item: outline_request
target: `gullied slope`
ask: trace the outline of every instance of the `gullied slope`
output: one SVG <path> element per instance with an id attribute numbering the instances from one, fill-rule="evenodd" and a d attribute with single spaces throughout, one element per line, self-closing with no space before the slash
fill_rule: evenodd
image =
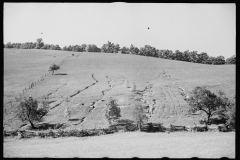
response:
<path id="1" fill-rule="evenodd" d="M 44 51 L 44 54 L 50 56 L 54 54 L 59 60 L 57 61 L 61 68 L 53 75 L 46 75 L 43 80 L 38 83 L 26 92 L 22 93 L 22 97 L 31 95 L 41 101 L 49 101 L 50 112 L 43 119 L 43 123 L 60 123 L 72 128 L 100 128 L 107 127 L 108 123 L 105 117 L 106 103 L 109 97 L 113 97 L 117 102 L 121 110 L 122 119 L 132 119 L 133 106 L 140 101 L 144 107 L 149 118 L 149 121 L 167 124 L 188 125 L 195 123 L 199 123 L 201 116 L 195 115 L 189 115 L 188 111 L 189 107 L 184 99 L 194 87 L 205 85 L 210 89 L 214 91 L 222 89 L 230 99 L 235 95 L 235 70 L 234 66 L 218 66 L 206 65 L 147 57 L 128 55 L 101 53 L 76 53 L 75 56 L 69 56 L 70 53 L 61 51 L 59 56 L 54 52 Z M 10 126 L 16 126 L 16 119 L 15 115 L 17 102 L 10 103 L 11 95 L 8 90 L 4 90 L 4 94 L 5 102 L 4 107 L 6 110 L 4 123 Z M 13 74 L 10 70 L 4 78 L 4 86 L 9 87 L 10 81 L 9 77 Z M 16 75 L 26 74 L 27 66 L 21 65 L 21 67 L 25 69 L 24 72 L 14 73 Z M 136 91 L 132 93 L 131 88 L 132 83 L 136 84 Z M 12 82 L 20 86 L 22 82 Z M 28 76 L 33 82 L 35 77 Z M 130 89 L 125 85 L 129 82 Z M 5 54 L 12 54 L 10 50 Z M 46 68 L 51 65 L 45 64 Z M 23 54 L 27 54 L 22 50 Z M 36 58 L 32 55 L 32 59 Z M 9 63 L 7 59 L 5 63 Z"/>

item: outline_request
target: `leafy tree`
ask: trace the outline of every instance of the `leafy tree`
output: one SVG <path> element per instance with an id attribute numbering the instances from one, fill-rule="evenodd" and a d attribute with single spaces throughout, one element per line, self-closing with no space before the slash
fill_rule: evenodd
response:
<path id="1" fill-rule="evenodd" d="M 33 129 L 34 127 L 35 129 L 34 122 L 40 122 L 43 116 L 46 115 L 47 112 L 46 107 L 40 108 L 38 108 L 38 101 L 30 96 L 29 99 L 25 99 L 24 101 L 21 101 L 18 107 L 18 112 L 17 116 L 23 121 L 28 121 Z"/>
<path id="2" fill-rule="evenodd" d="M 119 50 L 120 52 L 120 48 L 119 44 L 115 44 L 114 47 L 114 53 L 118 53 Z"/>
<path id="3" fill-rule="evenodd" d="M 215 57 L 210 56 L 205 62 L 205 64 L 214 64 L 215 58 Z"/>
<path id="4" fill-rule="evenodd" d="M 49 69 L 50 71 L 54 71 L 52 73 L 53 75 L 55 70 L 59 70 L 61 68 L 55 64 L 52 64 Z"/>
<path id="5" fill-rule="evenodd" d="M 225 58 L 222 56 L 217 56 L 214 61 L 214 64 L 218 65 L 225 64 Z"/>
<path id="6" fill-rule="evenodd" d="M 60 46 L 58 44 L 56 45 L 55 46 L 55 50 L 61 50 Z"/>
<path id="7" fill-rule="evenodd" d="M 49 44 L 45 44 L 41 49 L 44 49 L 49 50 L 51 46 Z"/>
<path id="8" fill-rule="evenodd" d="M 109 40 L 108 43 L 103 45 L 101 48 L 101 52 L 108 53 L 114 53 L 115 49 L 115 46 L 113 42 L 112 44 Z"/>
<path id="9" fill-rule="evenodd" d="M 190 62 L 190 57 L 189 50 L 187 50 L 183 52 L 182 55 L 184 61 L 189 62 Z"/>
<path id="10" fill-rule="evenodd" d="M 82 44 L 81 47 L 81 52 L 86 52 L 87 45 L 86 44 Z"/>
<path id="11" fill-rule="evenodd" d="M 130 50 L 131 54 L 135 54 L 135 55 L 139 54 L 139 50 L 140 51 L 138 48 L 131 44 L 130 49 L 129 47 L 129 52 Z"/>
<path id="12" fill-rule="evenodd" d="M 226 59 L 226 64 L 236 64 L 236 56 L 234 55 L 231 57 Z"/>
<path id="13" fill-rule="evenodd" d="M 55 47 L 52 43 L 50 46 L 50 50 L 55 50 Z"/>
<path id="14" fill-rule="evenodd" d="M 199 63 L 201 63 L 206 64 L 206 60 L 207 61 L 209 57 L 207 53 L 203 52 L 199 54 L 198 57 Z"/>
<path id="15" fill-rule="evenodd" d="M 216 114 L 219 115 L 223 115 L 226 110 L 226 106 L 230 103 L 228 103 L 228 99 L 223 92 L 219 91 L 219 96 L 216 95 L 204 87 L 196 87 L 191 93 L 190 98 L 187 100 L 190 106 L 191 107 L 189 111 L 193 113 L 197 111 L 201 111 L 205 112 L 207 116 L 206 120 L 206 124 L 209 124 L 209 121 L 212 116 Z"/>
<path id="16" fill-rule="evenodd" d="M 128 50 L 128 48 L 124 46 L 121 50 L 121 52 L 124 54 L 128 54 L 126 53 Z"/>
<path id="17" fill-rule="evenodd" d="M 153 57 L 157 57 L 158 55 L 156 48 L 153 47 L 149 45 L 145 45 L 145 46 L 140 48 L 139 53 L 139 55 L 149 56 Z"/>
<path id="18" fill-rule="evenodd" d="M 145 111 L 143 107 L 140 103 L 138 103 L 134 105 L 133 117 L 134 121 L 138 124 L 139 128 L 140 132 L 141 130 L 141 126 L 143 122 L 147 120 L 148 116 L 147 118 Z"/>
<path id="19" fill-rule="evenodd" d="M 173 54 L 171 50 L 161 50 L 161 58 L 168 59 L 172 59 L 173 58 Z M 158 53 L 154 55 L 155 57 L 159 56 Z"/>
<path id="20" fill-rule="evenodd" d="M 12 44 L 10 43 L 12 42 L 8 42 L 5 46 L 7 48 L 13 48 Z"/>
<path id="21" fill-rule="evenodd" d="M 42 38 L 38 38 L 37 41 L 36 47 L 34 48 L 39 49 L 44 46 L 44 44 Z"/>
<path id="22" fill-rule="evenodd" d="M 67 51 L 67 47 L 65 45 L 63 48 L 64 51 Z"/>
<path id="23" fill-rule="evenodd" d="M 175 51 L 176 59 L 177 60 L 184 61 L 183 53 L 178 50 Z"/>
<path id="24" fill-rule="evenodd" d="M 230 102 L 229 100 L 229 104 L 227 109 L 226 116 L 228 120 L 227 119 L 227 123 L 235 128 L 236 114 L 236 109 L 235 96 Z"/>
<path id="25" fill-rule="evenodd" d="M 67 51 L 72 51 L 72 46 L 70 44 L 67 49 Z"/>
<path id="26" fill-rule="evenodd" d="M 157 57 L 162 58 L 164 57 L 163 54 L 164 51 L 162 50 L 157 50 Z M 141 50 L 141 49 L 140 48 L 140 50 Z"/>
<path id="27" fill-rule="evenodd" d="M 116 120 L 120 118 L 118 117 L 121 117 L 120 111 L 121 113 L 121 111 L 119 107 L 117 107 L 118 105 L 114 99 L 110 98 L 107 104 L 108 108 L 107 112 L 106 113 L 106 117 L 108 120 L 110 124 L 111 124 L 113 120 Z"/>
<path id="28" fill-rule="evenodd" d="M 96 46 L 97 45 L 91 44 L 93 45 L 89 44 L 86 49 L 87 52 L 99 52 L 102 50 Z"/>

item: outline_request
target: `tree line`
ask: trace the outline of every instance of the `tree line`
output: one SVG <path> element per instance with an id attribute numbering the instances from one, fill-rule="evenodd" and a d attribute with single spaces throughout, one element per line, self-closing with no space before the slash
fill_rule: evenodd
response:
<path id="1" fill-rule="evenodd" d="M 212 57 L 214 56 L 209 56 L 206 52 L 202 52 L 198 54 L 197 51 L 191 51 L 187 50 L 183 52 L 176 50 L 174 53 L 172 50 L 164 49 L 156 49 L 156 48 L 149 45 L 145 45 L 144 47 L 139 48 L 131 44 L 129 48 L 124 46 L 121 48 L 119 44 L 114 44 L 109 41 L 100 48 L 93 44 L 89 44 L 75 45 L 64 46 L 63 48 L 59 47 L 59 45 L 48 44 L 44 44 L 43 40 L 39 37 L 36 42 L 17 43 L 13 43 L 9 42 L 7 44 L 3 44 L 5 49 L 6 48 L 36 49 L 55 50 L 73 51 L 76 52 L 92 52 L 113 53 L 132 54 L 136 55 L 147 56 L 166 59 L 182 61 L 205 64 L 221 65 L 226 64 L 236 64 L 236 57 L 234 54 L 233 56 L 226 59 L 222 56 Z"/>

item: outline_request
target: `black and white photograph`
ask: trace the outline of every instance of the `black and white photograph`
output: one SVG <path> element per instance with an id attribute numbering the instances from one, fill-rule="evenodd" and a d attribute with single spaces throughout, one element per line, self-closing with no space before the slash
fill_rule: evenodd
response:
<path id="1" fill-rule="evenodd" d="M 151 3 L 107 2 L 103 3 L 89 2 L 3 2 L 3 137 L 3 158 L 10 158 L 171 158 L 236 158 L 236 134 L 235 130 L 236 108 L 236 3 Z"/>

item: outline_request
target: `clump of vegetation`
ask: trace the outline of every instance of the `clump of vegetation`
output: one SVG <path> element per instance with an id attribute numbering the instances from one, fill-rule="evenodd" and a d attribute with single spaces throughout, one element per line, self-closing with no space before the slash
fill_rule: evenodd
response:
<path id="1" fill-rule="evenodd" d="M 154 57 L 166 59 L 176 60 L 190 62 L 194 63 L 209 64 L 217 65 L 230 64 L 236 64 L 236 56 L 232 56 L 232 57 L 226 59 L 222 56 L 213 57 L 208 55 L 206 52 L 202 52 L 198 55 L 197 51 L 192 51 L 186 50 L 183 52 L 176 50 L 174 51 L 166 49 L 158 49 L 149 45 L 145 45 L 145 46 L 139 49 L 133 45 L 132 45 L 128 48 L 124 46 L 121 49 L 119 44 L 114 44 L 109 41 L 100 48 L 93 44 L 89 44 L 75 45 L 64 46 L 62 50 L 68 51 L 81 52 L 94 52 L 113 53 L 117 53 L 120 51 L 124 54 L 132 54 L 137 55 Z M 51 44 L 51 45 L 47 44 L 44 44 L 42 39 L 38 37 L 37 42 L 15 43 L 8 42 L 7 44 L 3 44 L 5 48 L 9 48 L 36 49 L 57 50 L 61 50 L 61 49 L 58 44 L 56 45 Z"/>
<path id="2" fill-rule="evenodd" d="M 236 111 L 235 96 L 233 99 L 229 101 L 229 105 L 228 105 L 226 114 L 225 115 L 228 120 L 227 119 L 227 124 L 233 127 L 234 129 L 235 127 L 236 115 Z"/>
<path id="3" fill-rule="evenodd" d="M 47 114 L 48 111 L 47 110 L 45 105 L 43 108 L 38 108 L 38 101 L 30 96 L 29 99 L 24 99 L 24 101 L 21 101 L 18 107 L 18 114 L 17 114 L 19 118 L 23 121 L 28 121 L 33 129 L 36 128 L 34 124 L 34 122 L 39 122 L 41 121 L 43 116 Z"/>
<path id="4" fill-rule="evenodd" d="M 52 74 L 54 74 L 54 71 L 59 70 L 61 68 L 55 64 L 52 64 L 49 69 L 51 72 L 52 70 Z"/>
<path id="5" fill-rule="evenodd" d="M 144 121 L 146 121 L 148 118 L 146 115 L 145 111 L 142 105 L 139 103 L 140 104 L 135 104 L 134 108 L 133 117 L 135 121 L 138 125 L 138 128 L 141 132 L 141 127 Z"/>
<path id="6" fill-rule="evenodd" d="M 231 104 L 228 98 L 225 96 L 224 92 L 219 91 L 218 95 L 217 95 L 213 93 L 205 87 L 196 87 L 191 93 L 191 95 L 189 99 L 187 100 L 190 106 L 191 106 L 190 111 L 191 113 L 195 113 L 197 111 L 201 111 L 205 112 L 207 116 L 204 121 L 205 121 L 206 125 L 210 124 L 210 119 L 213 115 L 217 115 L 221 117 L 225 116 L 226 115 L 228 106 Z"/>
<path id="7" fill-rule="evenodd" d="M 236 64 L 236 56 L 234 55 L 231 57 L 226 59 L 226 64 Z"/>
<path id="8" fill-rule="evenodd" d="M 121 117 L 120 111 L 121 113 L 121 111 L 119 107 L 117 107 L 118 105 L 114 99 L 110 98 L 107 104 L 106 103 L 107 107 L 108 107 L 105 115 L 109 122 L 109 124 L 112 124 L 112 121 L 119 119 L 119 117 Z"/>

